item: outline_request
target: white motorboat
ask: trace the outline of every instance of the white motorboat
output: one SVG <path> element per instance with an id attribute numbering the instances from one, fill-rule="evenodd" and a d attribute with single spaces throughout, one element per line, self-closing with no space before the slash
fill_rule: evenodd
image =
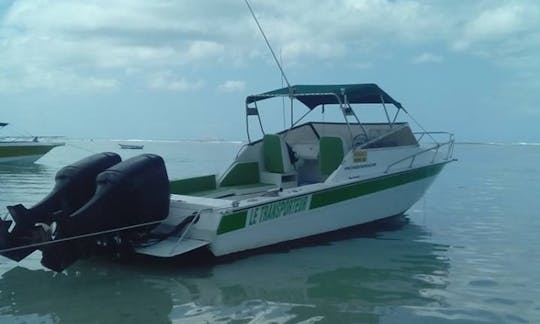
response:
<path id="1" fill-rule="evenodd" d="M 399 114 L 407 113 L 403 106 L 375 84 L 341 84 L 337 85 L 298 85 L 246 97 L 246 124 L 248 139 L 228 169 L 220 175 L 205 175 L 169 181 L 162 158 L 148 153 L 122 162 L 114 152 L 95 155 L 58 171 L 56 188 L 46 199 L 29 209 L 19 205 L 8 207 L 16 226 L 10 232 L 11 221 L 3 221 L 5 230 L 0 231 L 0 253 L 18 261 L 37 248 L 43 251 L 42 264 L 57 271 L 62 270 L 82 255 L 94 250 L 121 251 L 169 259 L 203 249 L 218 257 L 275 245 L 341 230 L 405 213 L 425 192 L 445 165 L 453 160 L 454 135 L 443 132 L 413 132 L 407 122 L 396 122 Z M 292 118 L 296 103 L 300 102 L 307 108 L 306 114 L 279 133 L 265 133 L 259 106 L 269 98 L 289 98 Z M 377 123 L 361 123 L 357 111 L 361 105 L 379 106 L 387 120 Z M 343 122 L 300 122 L 313 111 L 334 109 L 342 115 Z M 252 119 L 260 129 L 261 138 L 252 139 Z M 445 136 L 444 141 L 437 141 L 435 136 Z M 40 235 L 28 235 L 33 231 L 40 231 Z M 78 188 L 76 195 L 71 188 Z"/>
<path id="2" fill-rule="evenodd" d="M 144 148 L 144 145 L 132 144 L 123 144 L 119 143 L 120 148 L 123 149 L 137 149 L 139 150 Z"/>
<path id="3" fill-rule="evenodd" d="M 64 145 L 64 143 L 42 142 L 36 137 L 29 138 L 13 137 L 0 137 L 0 163 L 32 163 L 36 161 L 55 147 Z M 8 123 L 0 123 L 0 129 L 8 125 Z"/>

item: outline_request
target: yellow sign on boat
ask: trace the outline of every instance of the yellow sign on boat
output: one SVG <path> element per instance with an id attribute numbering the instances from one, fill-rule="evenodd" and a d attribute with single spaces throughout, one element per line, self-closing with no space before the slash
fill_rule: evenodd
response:
<path id="1" fill-rule="evenodd" d="M 358 149 L 354 151 L 353 160 L 355 162 L 366 162 L 367 160 L 367 151 Z"/>

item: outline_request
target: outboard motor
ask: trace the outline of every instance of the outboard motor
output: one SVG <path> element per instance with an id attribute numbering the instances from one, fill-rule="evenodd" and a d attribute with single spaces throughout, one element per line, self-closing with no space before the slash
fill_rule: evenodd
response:
<path id="1" fill-rule="evenodd" d="M 169 210 L 169 182 L 164 162 L 160 156 L 149 154 L 145 154 L 131 158 L 118 164 L 99 174 L 97 178 L 97 188 L 93 197 L 82 207 L 70 215 L 58 220 L 53 240 L 62 240 L 40 248 L 43 253 L 42 264 L 47 267 L 56 271 L 61 271 L 81 257 L 93 253 L 98 247 L 98 242 L 113 248 L 120 246 L 131 247 L 131 241 L 136 239 L 140 235 L 146 233 L 167 217 Z M 70 240 L 64 240 L 73 237 L 83 237 L 74 241 Z"/>
<path id="2" fill-rule="evenodd" d="M 3 249 L 35 243 L 42 241 L 48 237 L 43 228 L 48 228 L 55 220 L 65 215 L 69 215 L 80 208 L 93 196 L 96 189 L 96 178 L 98 174 L 121 161 L 120 155 L 109 152 L 93 155 L 65 167 L 58 171 L 55 178 L 55 186 L 49 195 L 29 209 L 20 204 L 6 207 L 15 223 L 13 230 L 8 233 L 11 221 L 0 220 L 0 249 Z M 3 255 L 18 262 L 35 251 L 35 247 L 2 253 Z"/>

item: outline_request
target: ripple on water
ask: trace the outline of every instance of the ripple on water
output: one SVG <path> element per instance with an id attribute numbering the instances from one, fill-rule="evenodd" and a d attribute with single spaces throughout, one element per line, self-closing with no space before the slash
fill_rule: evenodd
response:
<path id="1" fill-rule="evenodd" d="M 432 285 L 438 285 L 445 286 L 449 283 L 447 278 L 448 277 L 439 275 L 431 274 L 433 275 L 425 274 L 418 274 L 413 277 L 414 278 Z"/>
<path id="2" fill-rule="evenodd" d="M 508 314 L 501 316 L 491 311 L 476 307 L 439 307 L 434 306 L 430 307 L 403 307 L 397 310 L 385 319 L 387 323 L 432 323 L 436 324 L 445 323 L 474 324 L 481 323 L 508 323 L 509 320 L 520 323 L 524 320 L 517 315 Z M 509 319 L 511 315 L 513 318 Z"/>
<path id="3" fill-rule="evenodd" d="M 470 281 L 469 282 L 468 284 L 475 287 L 493 287 L 498 285 L 498 284 L 495 280 L 489 279 L 479 279 Z"/>
<path id="4" fill-rule="evenodd" d="M 178 305 L 174 307 L 170 317 L 173 322 L 177 320 L 195 323 L 242 323 L 246 322 L 253 323 L 315 323 L 324 319 L 324 316 L 318 315 L 305 317 L 301 316 L 297 313 L 293 314 L 289 312 L 293 307 L 297 310 L 300 308 L 314 308 L 314 305 L 307 305 L 284 303 L 274 302 L 262 300 L 247 300 L 236 306 L 227 308 L 207 306 L 203 307 L 194 303 L 189 303 Z"/>
<path id="5" fill-rule="evenodd" d="M 460 162 L 448 165 L 431 187 L 424 198 L 409 211 L 410 224 L 381 234 L 371 232 L 361 237 L 279 253 L 260 255 L 220 265 L 196 268 L 197 276 L 178 268 L 162 272 L 149 265 L 138 265 L 135 270 L 111 262 L 80 261 L 70 275 L 53 276 L 45 271 L 31 271 L 27 269 L 41 269 L 39 255 L 33 255 L 21 264 L 25 271 L 15 270 L 15 263 L 0 260 L 0 323 L 117 322 L 142 321 L 155 322 L 310 323 L 320 322 L 333 323 L 510 323 L 537 322 L 540 317 L 540 278 L 538 242 L 540 229 L 539 177 L 540 151 L 521 150 L 514 161 L 507 158 L 516 154 L 511 148 L 461 147 Z M 47 165 L 36 165 L 25 168 L 0 166 L 0 206 L 18 203 L 31 205 L 46 195 L 54 185 L 54 175 L 61 166 L 82 156 L 63 148 L 47 156 Z M 228 165 L 231 146 L 195 144 L 148 144 L 144 146 L 163 153 L 172 178 L 217 172 Z M 118 145 L 103 141 L 87 147 L 102 145 L 97 151 L 106 151 Z M 228 159 L 215 159 L 226 155 Z"/>
<path id="6" fill-rule="evenodd" d="M 491 303 L 509 305 L 515 305 L 516 303 L 516 301 L 508 299 L 497 297 L 495 298 L 491 298 L 485 299 L 486 302 Z"/>

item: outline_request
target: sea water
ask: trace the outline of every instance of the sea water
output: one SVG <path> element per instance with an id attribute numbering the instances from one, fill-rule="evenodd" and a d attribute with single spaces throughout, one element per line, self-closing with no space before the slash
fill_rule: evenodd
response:
<path id="1" fill-rule="evenodd" d="M 0 323 L 539 323 L 540 316 L 540 145 L 456 145 L 457 162 L 447 165 L 423 198 L 402 217 L 383 224 L 361 228 L 344 236 L 296 248 L 255 255 L 219 264 L 188 266 L 147 263 L 128 263 L 96 258 L 82 260 L 60 274 L 42 268 L 38 251 L 19 264 L 0 257 Z M 95 152 L 116 151 L 125 158 L 142 153 L 157 153 L 165 158 L 170 178 L 218 173 L 228 165 L 242 144 L 237 142 L 159 141 L 137 142 L 144 145 L 144 151 L 120 150 L 117 141 L 107 140 L 86 141 L 70 139 L 64 147 L 56 148 L 32 166 L 0 166 L 0 215 L 4 215 L 6 205 L 22 203 L 29 207 L 46 195 L 54 185 L 54 175 L 59 168 Z"/>

